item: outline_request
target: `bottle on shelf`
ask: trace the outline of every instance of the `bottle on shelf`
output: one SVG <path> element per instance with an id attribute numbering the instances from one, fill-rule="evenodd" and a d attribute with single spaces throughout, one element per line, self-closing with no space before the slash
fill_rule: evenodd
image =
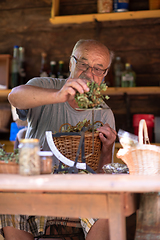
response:
<path id="1" fill-rule="evenodd" d="M 136 85 L 136 81 L 135 83 L 136 79 L 136 73 L 133 71 L 130 63 L 126 63 L 125 66 L 125 70 L 122 74 L 121 81 L 121 86 L 124 87 L 135 87 Z"/>
<path id="2" fill-rule="evenodd" d="M 26 68 L 25 63 L 25 51 L 24 47 L 19 47 L 19 84 L 22 85 L 20 84 L 25 84 L 26 82 L 26 71 L 25 66 Z"/>
<path id="3" fill-rule="evenodd" d="M 57 76 L 56 71 L 56 61 L 51 61 L 50 64 L 50 71 L 49 76 L 53 78 L 56 78 L 56 74 Z"/>
<path id="4" fill-rule="evenodd" d="M 58 64 L 59 64 L 58 68 L 57 77 L 61 79 L 64 79 L 63 67 L 64 63 L 63 61 L 59 61 Z"/>
<path id="5" fill-rule="evenodd" d="M 47 54 L 44 52 L 42 52 L 41 57 L 41 66 L 40 73 L 40 77 L 48 77 L 49 73 L 49 68 L 48 70 L 47 62 L 46 57 L 47 59 Z"/>
<path id="6" fill-rule="evenodd" d="M 13 56 L 11 66 L 11 77 L 10 84 L 10 88 L 13 88 L 19 85 L 19 46 L 15 45 L 13 49 Z"/>
<path id="7" fill-rule="evenodd" d="M 117 56 L 115 60 L 115 62 L 113 66 L 114 74 L 114 86 L 117 87 L 121 87 L 121 79 L 122 73 L 124 70 L 124 65 L 121 60 L 121 57 Z"/>

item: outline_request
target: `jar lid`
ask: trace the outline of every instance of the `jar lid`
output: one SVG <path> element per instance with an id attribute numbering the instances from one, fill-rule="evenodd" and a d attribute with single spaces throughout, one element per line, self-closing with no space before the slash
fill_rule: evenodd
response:
<path id="1" fill-rule="evenodd" d="M 50 151 L 39 151 L 38 154 L 40 156 L 53 156 L 53 153 Z"/>
<path id="2" fill-rule="evenodd" d="M 21 138 L 20 143 L 38 143 L 39 141 L 39 139 L 36 139 L 33 138 L 29 139 L 22 139 Z"/>

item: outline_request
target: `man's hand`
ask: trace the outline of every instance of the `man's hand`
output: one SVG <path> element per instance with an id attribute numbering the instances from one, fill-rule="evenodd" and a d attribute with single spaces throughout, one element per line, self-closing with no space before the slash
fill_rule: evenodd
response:
<path id="1" fill-rule="evenodd" d="M 117 133 L 115 130 L 110 127 L 108 123 L 105 124 L 101 127 L 97 129 L 100 133 L 99 132 L 99 136 L 102 142 L 102 149 L 103 147 L 105 151 L 105 147 L 107 152 L 107 149 L 111 146 L 113 146 L 113 142 L 114 143 L 116 139 Z"/>
<path id="2" fill-rule="evenodd" d="M 72 78 L 68 79 L 64 86 L 57 92 L 57 96 L 60 101 L 63 102 L 70 101 L 74 99 L 76 92 L 77 91 L 82 94 L 83 93 L 89 91 L 89 89 L 86 83 L 87 83 L 87 81 L 83 79 L 70 79 Z"/>
<path id="3" fill-rule="evenodd" d="M 89 91 L 89 89 L 87 85 L 87 80 L 83 79 L 68 79 L 64 86 L 59 90 L 39 87 L 28 85 L 21 85 L 14 88 L 12 90 L 8 96 L 8 99 L 11 104 L 15 107 L 19 109 L 27 109 L 36 107 L 44 105 L 57 103 L 69 101 L 73 100 L 77 90 L 81 93 L 85 93 L 83 92 Z"/>
<path id="4" fill-rule="evenodd" d="M 101 155 L 97 172 L 101 173 L 102 171 L 102 167 L 106 164 L 110 163 L 112 160 L 112 151 L 113 145 L 116 139 L 117 134 L 115 130 L 110 127 L 108 123 L 106 123 L 101 127 L 97 129 L 99 132 L 99 136 L 102 142 L 102 144 Z"/>

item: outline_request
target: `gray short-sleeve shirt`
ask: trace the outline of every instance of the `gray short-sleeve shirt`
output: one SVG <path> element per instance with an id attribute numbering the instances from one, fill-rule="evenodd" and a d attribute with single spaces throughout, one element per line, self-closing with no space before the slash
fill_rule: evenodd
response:
<path id="1" fill-rule="evenodd" d="M 52 131 L 53 133 L 58 132 L 61 125 L 65 123 L 69 123 L 74 126 L 80 121 L 82 121 L 85 119 L 92 121 L 92 111 L 77 111 L 70 106 L 67 101 L 63 103 L 60 103 L 45 105 L 27 110 L 22 110 L 16 109 L 20 119 L 25 120 L 27 119 L 28 123 L 28 128 L 26 134 L 26 138 L 38 138 L 43 149 L 46 150 L 47 146 L 45 140 L 45 131 Z M 49 77 L 44 78 L 34 78 L 27 82 L 27 85 L 37 86 L 40 87 L 54 89 L 61 89 L 64 84 L 65 84 L 66 80 L 49 78 Z M 94 121 L 100 121 L 104 123 L 108 123 L 111 128 L 115 129 L 115 121 L 114 116 L 110 108 L 105 103 L 106 109 L 94 112 Z"/>

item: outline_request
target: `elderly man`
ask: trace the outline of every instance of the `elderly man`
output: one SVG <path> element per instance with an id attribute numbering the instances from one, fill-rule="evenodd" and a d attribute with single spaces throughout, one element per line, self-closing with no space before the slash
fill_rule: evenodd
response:
<path id="1" fill-rule="evenodd" d="M 27 84 L 16 87 L 10 93 L 8 98 L 11 104 L 17 108 L 20 119 L 28 121 L 28 127 L 25 138 L 38 138 L 41 146 L 45 151 L 48 147 L 45 140 L 45 132 L 48 131 L 57 132 L 60 126 L 64 123 L 69 123 L 72 125 L 76 125 L 79 121 L 83 121 L 85 119 L 90 120 L 92 119 L 92 115 L 91 111 L 79 111 L 75 108 L 78 108 L 75 98 L 76 91 L 83 93 L 89 91 L 87 84 L 88 81 L 94 81 L 100 85 L 107 73 L 112 61 L 112 54 L 105 45 L 94 40 L 89 39 L 85 40 L 79 40 L 73 49 L 69 63 L 70 75 L 68 79 L 38 78 L 31 79 Z M 97 172 L 101 174 L 103 165 L 111 162 L 113 154 L 113 148 L 116 137 L 115 122 L 113 114 L 109 107 L 106 108 L 99 111 L 95 111 L 95 121 L 101 121 L 104 125 L 98 128 L 100 139 L 102 143 L 101 155 Z M 33 240 L 35 236 L 39 233 L 40 217 L 36 216 L 33 224 L 33 220 L 29 222 L 30 216 L 15 216 L 9 219 L 9 216 L 1 215 L 1 228 L 3 228 L 4 235 L 6 240 L 20 239 L 27 240 Z M 81 223 L 85 234 L 86 240 L 104 240 L 109 239 L 108 226 L 108 219 L 81 219 Z M 37 232 L 34 232 L 32 227 L 35 223 Z M 44 230 L 47 219 L 46 216 L 44 223 Z M 55 158 L 55 165 L 57 162 Z"/>

